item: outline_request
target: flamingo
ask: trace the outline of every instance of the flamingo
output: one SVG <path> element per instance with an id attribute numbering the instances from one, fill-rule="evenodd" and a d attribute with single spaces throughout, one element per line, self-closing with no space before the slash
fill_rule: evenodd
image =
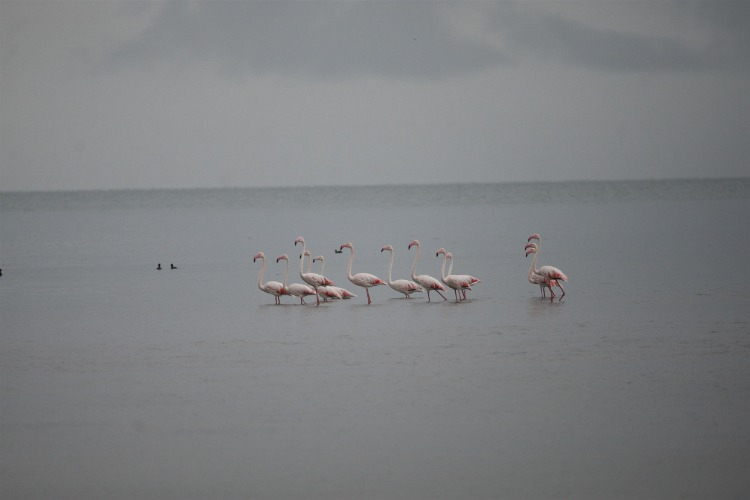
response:
<path id="1" fill-rule="evenodd" d="M 411 272 L 411 279 L 424 287 L 427 291 L 428 298 L 428 302 L 430 302 L 430 291 L 436 291 L 445 300 L 447 300 L 445 296 L 439 291 L 445 291 L 445 287 L 435 278 L 428 275 L 416 275 L 416 266 L 420 256 L 420 242 L 417 240 L 413 240 L 408 246 L 409 251 L 412 246 L 416 246 L 417 249 Z"/>
<path id="2" fill-rule="evenodd" d="M 356 298 L 357 296 L 349 291 L 341 287 L 333 286 L 326 287 L 335 290 L 341 294 L 341 299 L 347 299 Z M 320 271 L 320 275 L 324 273 L 325 259 L 322 255 L 320 255 L 312 259 L 312 262 L 321 261 Z M 341 251 L 334 251 L 338 253 L 341 253 Z"/>
<path id="3" fill-rule="evenodd" d="M 532 241 L 532 239 L 536 239 L 538 243 L 537 253 L 540 253 L 541 245 L 541 237 L 539 233 L 536 233 L 529 236 L 527 240 L 527 243 Z M 548 288 L 545 283 L 539 283 L 539 286 L 542 297 L 546 297 L 545 289 Z M 529 250 L 527 249 L 531 247 L 527 244 L 524 250 Z"/>
<path id="4" fill-rule="evenodd" d="M 386 251 L 390 252 L 388 272 L 388 285 L 397 292 L 404 294 L 405 298 L 409 298 L 412 293 L 424 291 L 422 286 L 413 281 L 404 279 L 399 279 L 395 281 L 392 281 L 392 269 L 394 257 L 394 253 L 392 245 L 387 245 L 381 249 L 381 252 Z"/>
<path id="5" fill-rule="evenodd" d="M 319 295 L 323 297 L 324 302 L 328 301 L 328 299 L 342 299 L 343 297 L 341 293 L 339 288 L 334 286 L 324 286 L 326 285 L 318 287 L 317 291 Z M 312 259 L 311 253 L 309 250 L 305 250 L 302 254 L 308 258 L 308 266 L 307 268 L 308 272 L 311 272 L 312 263 L 314 259 Z M 323 274 L 322 270 L 324 266 L 322 265 L 320 274 Z"/>
<path id="6" fill-rule="evenodd" d="M 317 291 L 319 287 L 324 286 L 333 285 L 334 283 L 326 277 L 319 274 L 309 272 L 304 274 L 303 269 L 303 259 L 306 249 L 305 239 L 301 236 L 294 241 L 295 247 L 300 242 L 303 246 L 303 251 L 300 255 L 300 268 L 299 272 L 301 279 L 311 286 Z M 317 305 L 319 305 L 320 299 L 317 295 Z"/>
<path id="7" fill-rule="evenodd" d="M 254 263 L 257 259 L 261 259 L 262 263 L 258 280 L 258 288 L 264 292 L 274 295 L 276 305 L 280 305 L 280 295 L 285 294 L 284 285 L 277 281 L 269 281 L 263 284 L 262 280 L 266 265 L 265 260 L 265 256 L 263 252 L 259 252 L 254 256 L 253 261 Z"/>
<path id="8" fill-rule="evenodd" d="M 557 268 L 552 266 L 543 266 L 538 269 L 535 268 L 539 251 L 539 246 L 535 243 L 530 243 L 526 245 L 526 258 L 530 253 L 535 253 L 529 273 L 529 281 L 533 283 L 532 278 L 537 279 L 532 274 L 532 273 L 541 277 L 542 281 L 539 285 L 549 288 L 551 296 L 551 301 L 553 301 L 555 297 L 552 287 L 557 285 L 563 292 L 560 299 L 565 296 L 565 291 L 559 281 L 568 281 L 568 277 L 563 272 Z"/>
<path id="9" fill-rule="evenodd" d="M 554 280 L 554 274 L 559 273 L 566 277 L 562 280 L 567 282 L 567 276 L 558 269 L 552 266 L 542 266 L 538 271 L 543 275 L 550 275 Z M 536 245 L 537 247 L 536 251 L 537 257 L 540 252 L 541 248 L 541 237 L 539 233 L 535 233 L 528 237 L 527 242 L 531 242 L 533 240 L 537 241 Z M 563 295 L 561 297 L 565 295 L 565 291 L 557 280 L 556 285 L 563 291 Z M 542 293 L 544 297 L 544 289 L 542 286 Z M 528 249 L 530 245 L 526 244 L 526 249 Z M 551 294 L 553 288 L 549 287 Z"/>
<path id="10" fill-rule="evenodd" d="M 526 258 L 531 253 L 535 253 L 535 257 L 532 261 L 528 275 L 528 281 L 533 284 L 538 284 L 542 292 L 542 296 L 546 297 L 544 290 L 553 286 L 558 286 L 557 280 L 549 280 L 538 272 L 539 270 L 535 268 L 537 255 L 537 246 L 533 243 L 526 244 Z"/>
<path id="11" fill-rule="evenodd" d="M 368 304 L 371 304 L 371 300 L 369 292 L 370 287 L 387 284 L 383 280 L 369 273 L 359 273 L 353 276 L 351 273 L 354 256 L 354 249 L 352 243 L 348 242 L 340 246 L 339 250 L 343 251 L 343 248 L 349 248 L 351 252 L 348 264 L 347 278 L 355 285 L 365 288 L 367 294 Z"/>
<path id="12" fill-rule="evenodd" d="M 452 255 L 446 252 L 444 248 L 440 248 L 436 253 L 436 257 L 443 253 L 444 258 L 441 270 L 441 278 L 444 284 L 455 290 L 454 291 L 456 302 L 460 302 L 459 295 L 459 289 L 463 292 L 467 290 L 471 290 L 471 281 L 465 276 L 445 275 L 445 268 L 448 257 L 450 255 L 452 261 Z M 464 299 L 465 301 L 465 294 Z"/>
<path id="13" fill-rule="evenodd" d="M 287 264 L 283 282 L 284 290 L 286 295 L 294 296 L 300 298 L 300 305 L 305 304 L 304 296 L 311 295 L 315 295 L 316 293 L 315 289 L 305 284 L 295 283 L 287 285 L 287 281 L 289 272 L 290 264 L 287 254 L 283 254 L 278 256 L 276 260 L 277 264 L 281 260 L 285 260 Z"/>
<path id="14" fill-rule="evenodd" d="M 482 282 L 479 279 L 470 275 L 454 275 L 452 272 L 453 265 L 455 260 L 451 252 L 446 252 L 446 258 L 450 263 L 447 272 L 449 276 L 451 275 L 458 279 L 462 281 L 467 281 L 470 285 L 469 289 L 471 289 L 471 285 L 473 285 Z M 462 290 L 463 299 L 466 300 L 466 294 L 467 288 Z"/>

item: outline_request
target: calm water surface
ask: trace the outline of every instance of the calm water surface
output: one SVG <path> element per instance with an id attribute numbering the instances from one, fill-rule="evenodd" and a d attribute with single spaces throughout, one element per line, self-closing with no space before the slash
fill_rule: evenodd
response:
<path id="1" fill-rule="evenodd" d="M 750 295 L 744 278 L 750 271 L 750 179 L 589 183 L 133 191 L 0 194 L 0 406 L 0 495 L 5 498 L 747 498 L 750 493 Z M 379 251 L 386 243 L 395 246 L 394 279 L 408 276 L 414 255 L 406 246 L 415 237 L 423 243 L 418 272 L 439 275 L 438 247 L 445 247 L 456 256 L 455 271 L 483 279 L 463 304 L 418 297 L 406 301 L 385 286 L 372 289 L 373 305 L 367 306 L 364 292 L 345 280 L 347 256 L 332 251 L 349 240 L 356 248 L 354 271 L 386 276 L 387 256 Z M 326 275 L 360 296 L 344 303 L 302 306 L 288 297 L 280 307 L 256 287 L 260 265 L 251 259 L 260 250 L 270 258 L 264 279 L 283 279 L 284 268 L 273 261 L 282 252 L 292 257 L 291 281 L 298 281 L 294 238 L 303 234 L 312 253 L 326 256 Z M 540 263 L 559 266 L 570 278 L 565 299 L 550 304 L 527 280 L 523 245 L 533 231 L 543 235 Z"/>

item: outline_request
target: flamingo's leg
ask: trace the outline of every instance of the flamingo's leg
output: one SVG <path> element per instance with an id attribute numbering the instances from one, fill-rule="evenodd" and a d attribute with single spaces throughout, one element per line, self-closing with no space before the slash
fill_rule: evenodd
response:
<path id="1" fill-rule="evenodd" d="M 368 301 L 368 305 L 371 304 L 371 299 L 369 293 L 369 288 L 365 288 L 367 296 Z"/>
<path id="2" fill-rule="evenodd" d="M 438 293 L 444 300 L 448 300 L 447 299 L 439 290 L 435 289 L 436 293 Z"/>
<path id="3" fill-rule="evenodd" d="M 558 284 L 558 286 L 562 291 L 563 292 L 561 296 L 560 297 L 561 300 L 565 295 L 565 292 L 563 288 L 560 284 L 558 280 L 557 286 Z"/>
<path id="4" fill-rule="evenodd" d="M 428 302 L 430 302 L 430 290 L 428 287 L 427 292 L 428 298 Z"/>

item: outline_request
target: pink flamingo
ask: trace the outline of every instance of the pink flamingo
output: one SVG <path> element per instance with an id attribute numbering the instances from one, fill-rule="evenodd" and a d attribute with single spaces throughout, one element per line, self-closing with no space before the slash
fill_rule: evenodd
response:
<path id="1" fill-rule="evenodd" d="M 367 294 L 368 304 L 371 304 L 371 300 L 369 292 L 370 287 L 387 284 L 383 280 L 369 273 L 359 273 L 353 276 L 351 273 L 354 256 L 354 249 L 352 243 L 348 242 L 340 246 L 340 251 L 343 251 L 343 248 L 349 248 L 351 252 L 348 264 L 347 278 L 355 285 L 365 288 Z"/>
<path id="2" fill-rule="evenodd" d="M 446 258 L 450 263 L 447 271 L 448 275 L 452 275 L 460 280 L 468 281 L 470 285 L 473 285 L 482 282 L 479 279 L 470 275 L 453 275 L 452 270 L 455 260 L 451 252 L 447 252 Z M 467 300 L 466 293 L 468 289 L 462 289 L 463 300 Z"/>
<path id="3" fill-rule="evenodd" d="M 446 252 L 444 248 L 440 248 L 436 254 L 436 258 L 442 253 L 444 257 L 441 272 L 441 278 L 444 284 L 453 289 L 454 291 L 456 302 L 460 302 L 459 293 L 459 289 L 464 295 L 464 301 L 465 299 L 465 290 L 471 290 L 471 282 L 467 276 L 449 275 L 446 276 L 445 271 L 446 262 L 450 256 L 452 261 L 452 255 Z"/>
<path id="4" fill-rule="evenodd" d="M 332 286 L 324 286 L 326 285 L 318 287 L 317 292 L 322 297 L 325 303 L 329 300 L 342 299 L 343 297 L 338 287 Z M 309 250 L 305 250 L 302 254 L 308 258 L 308 272 L 311 272 L 312 264 L 313 260 Z M 322 266 L 320 274 L 323 275 Z"/>
<path id="5" fill-rule="evenodd" d="M 409 298 L 411 293 L 422 292 L 423 290 L 422 286 L 413 281 L 404 279 L 399 279 L 395 281 L 392 280 L 392 269 L 394 257 L 394 251 L 392 245 L 387 245 L 381 249 L 381 252 L 385 251 L 389 251 L 390 255 L 389 259 L 388 276 L 388 285 L 397 292 L 404 294 L 405 298 Z"/>
<path id="6" fill-rule="evenodd" d="M 428 302 L 430 302 L 430 291 L 436 291 L 445 300 L 447 300 L 445 296 L 439 291 L 445 291 L 445 287 L 435 278 L 428 275 L 416 275 L 416 266 L 420 256 L 420 242 L 417 240 L 413 240 L 408 246 L 409 251 L 412 246 L 416 246 L 417 249 L 411 272 L 411 278 L 427 290 Z"/>
<path id="7" fill-rule="evenodd" d="M 283 283 L 285 295 L 294 296 L 300 298 L 300 305 L 305 304 L 304 300 L 304 296 L 315 295 L 316 293 L 315 289 L 305 284 L 295 283 L 287 285 L 287 282 L 290 265 L 289 258 L 285 253 L 276 258 L 277 263 L 281 260 L 285 260 L 287 264 Z"/>
<path id="8" fill-rule="evenodd" d="M 535 268 L 537 254 L 537 246 L 533 243 L 526 244 L 526 258 L 529 254 L 534 253 L 535 257 L 532 261 L 528 275 L 528 281 L 532 284 L 538 284 L 542 292 L 542 296 L 546 297 L 544 291 L 547 287 L 551 290 L 551 286 L 560 286 L 556 280 L 550 280 L 538 272 L 539 270 Z"/>
<path id="9" fill-rule="evenodd" d="M 551 302 L 555 297 L 552 287 L 557 285 L 562 291 L 561 299 L 565 296 L 565 292 L 559 281 L 568 281 L 568 277 L 563 272 L 557 268 L 552 266 L 546 266 L 536 269 L 536 265 L 539 251 L 539 246 L 535 243 L 530 243 L 526 245 L 526 257 L 533 252 L 534 256 L 529 273 L 529 281 L 533 283 L 537 283 L 549 289 L 551 296 Z"/>
<path id="10" fill-rule="evenodd" d="M 268 293 L 274 296 L 276 305 L 280 305 L 280 295 L 285 294 L 284 286 L 282 283 L 275 281 L 269 281 L 264 284 L 262 282 L 266 264 L 265 261 L 265 256 L 263 252 L 260 252 L 254 256 L 253 261 L 254 263 L 257 259 L 261 259 L 262 263 L 258 280 L 258 288 L 264 292 Z"/>
<path id="11" fill-rule="evenodd" d="M 337 298 L 346 299 L 356 298 L 357 296 L 349 291 L 341 287 L 334 286 L 330 286 L 326 288 L 328 288 L 336 291 L 342 296 Z M 320 274 L 324 274 L 325 258 L 321 255 L 320 255 L 312 259 L 312 262 L 320 261 L 321 263 L 320 270 Z"/>
<path id="12" fill-rule="evenodd" d="M 303 269 L 303 258 L 306 250 L 306 246 L 304 238 L 300 236 L 294 241 L 295 247 L 300 242 L 303 246 L 303 251 L 300 255 L 300 267 L 299 271 L 300 277 L 317 291 L 319 287 L 324 286 L 333 285 L 334 283 L 326 277 L 319 274 L 309 272 L 304 274 Z M 317 299 L 317 305 L 319 305 L 320 299 L 318 294 Z"/>
<path id="13" fill-rule="evenodd" d="M 559 279 L 563 281 L 567 281 L 567 276 L 558 269 L 552 266 L 543 266 L 537 271 L 542 275 L 547 276 L 551 279 Z M 535 262 L 541 249 L 541 237 L 539 233 L 536 233 L 529 236 L 527 240 L 529 242 L 536 240 L 536 249 Z M 565 291 L 557 280 L 556 285 L 562 290 L 563 294 L 560 298 L 561 298 L 565 295 Z M 557 278 L 556 274 L 563 276 L 561 277 Z M 551 294 L 553 288 L 549 287 Z M 528 250 L 529 246 L 527 243 L 526 247 Z M 545 291 L 542 288 L 543 296 Z"/>

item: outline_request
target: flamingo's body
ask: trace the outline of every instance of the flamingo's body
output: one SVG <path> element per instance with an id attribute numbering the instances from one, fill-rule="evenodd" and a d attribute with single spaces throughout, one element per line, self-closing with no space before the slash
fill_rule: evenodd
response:
<path id="1" fill-rule="evenodd" d="M 315 295 L 316 293 L 315 289 L 305 284 L 295 283 L 287 285 L 287 282 L 290 264 L 288 256 L 285 253 L 276 258 L 277 263 L 281 260 L 286 260 L 287 264 L 284 279 L 284 290 L 286 295 L 294 296 L 300 298 L 300 305 L 305 304 L 304 300 L 304 296 Z"/>
<path id="2" fill-rule="evenodd" d="M 534 270 L 536 273 L 545 277 L 550 281 L 548 288 L 549 288 L 551 295 L 551 300 L 553 300 L 555 296 L 552 290 L 552 286 L 558 286 L 562 292 L 560 299 L 565 296 L 565 291 L 559 281 L 568 281 L 568 277 L 560 270 L 552 266 L 546 265 Z M 537 232 L 528 237 L 527 241 L 536 240 L 538 243 L 530 243 L 526 245 L 527 257 L 529 253 L 535 253 L 534 259 L 532 263 L 532 267 L 536 266 L 537 259 L 541 248 L 541 237 Z M 528 250 L 533 247 L 535 252 L 528 252 Z M 544 289 L 543 285 L 540 286 L 544 297 Z"/>
<path id="3" fill-rule="evenodd" d="M 259 289 L 274 296 L 276 305 L 280 304 L 280 296 L 285 294 L 284 286 L 282 283 L 275 281 L 269 281 L 264 284 L 262 280 L 265 268 L 265 256 L 263 252 L 260 252 L 254 256 L 253 261 L 254 263 L 257 259 L 261 259 L 262 265 L 259 273 L 258 284 Z"/>
<path id="4" fill-rule="evenodd" d="M 412 280 L 421 285 L 427 291 L 428 299 L 428 303 L 430 300 L 430 291 L 436 291 L 445 300 L 447 300 L 445 296 L 440 292 L 446 290 L 442 283 L 432 276 L 426 275 L 416 275 L 416 266 L 420 256 L 420 243 L 418 240 L 414 240 L 409 244 L 408 249 L 414 246 L 418 247 L 416 253 L 411 272 L 411 276 Z"/>
<path id="5" fill-rule="evenodd" d="M 301 279 L 310 285 L 317 291 L 319 287 L 333 285 L 334 283 L 326 277 L 319 274 L 309 272 L 304 274 L 303 269 L 303 258 L 306 248 L 304 238 L 300 236 L 294 242 L 296 248 L 297 243 L 302 243 L 303 247 L 303 251 L 300 255 L 300 268 L 299 272 Z M 317 305 L 319 305 L 320 300 L 318 295 L 317 298 Z"/>
<path id="6" fill-rule="evenodd" d="M 324 298 L 324 301 L 328 299 L 343 299 L 343 296 L 338 287 L 332 286 L 322 286 L 318 288 L 318 294 Z"/>
<path id="7" fill-rule="evenodd" d="M 557 282 L 554 280 L 548 280 L 544 275 L 539 274 L 539 270 L 535 268 L 537 253 L 537 249 L 535 244 L 529 244 L 526 248 L 526 257 L 533 252 L 535 255 L 530 267 L 528 275 L 528 281 L 532 284 L 538 284 L 542 292 L 542 296 L 545 297 L 544 290 L 553 286 L 556 286 Z"/>
<path id="8" fill-rule="evenodd" d="M 459 296 L 459 291 L 464 294 L 462 299 L 465 300 L 465 290 L 471 290 L 471 277 L 467 275 L 451 275 L 453 274 L 446 275 L 445 270 L 446 262 L 450 257 L 452 261 L 452 255 L 446 252 L 444 248 L 440 248 L 436 254 L 436 257 L 443 253 L 444 258 L 441 270 L 441 278 L 444 284 L 453 289 L 456 301 L 457 302 L 462 300 Z"/>
<path id="9" fill-rule="evenodd" d="M 470 290 L 472 285 L 482 282 L 479 279 L 470 275 L 456 275 L 452 274 L 452 270 L 454 262 L 454 258 L 452 252 L 447 252 L 446 258 L 450 263 L 447 272 L 449 276 L 453 276 L 455 280 L 456 279 L 460 281 L 468 282 L 470 286 L 469 288 Z M 463 298 L 463 300 L 467 300 L 466 293 L 468 289 L 464 289 L 461 291 Z"/>
<path id="10" fill-rule="evenodd" d="M 381 279 L 374 275 L 367 273 L 359 273 L 355 275 L 351 275 L 354 256 L 354 251 L 352 243 L 351 242 L 341 245 L 339 250 L 343 251 L 343 248 L 349 248 L 351 252 L 348 264 L 347 278 L 355 285 L 365 288 L 368 301 L 368 305 L 371 304 L 371 300 L 369 292 L 369 288 L 374 286 L 385 285 L 386 283 Z"/>
<path id="11" fill-rule="evenodd" d="M 334 286 L 330 286 L 326 288 L 332 289 L 339 293 L 341 296 L 337 298 L 346 299 L 356 298 L 357 296 L 349 291 L 341 287 Z M 312 262 L 321 261 L 320 271 L 320 275 L 324 274 L 325 259 L 322 255 L 316 257 L 312 259 Z"/>
<path id="12" fill-rule="evenodd" d="M 385 251 L 389 251 L 390 255 L 389 257 L 388 278 L 387 284 L 397 292 L 404 294 L 405 298 L 409 298 L 410 294 L 417 292 L 422 292 L 423 290 L 422 286 L 413 281 L 404 279 L 392 280 L 392 270 L 394 257 L 394 253 L 392 245 L 387 245 L 381 249 L 381 252 Z"/>

